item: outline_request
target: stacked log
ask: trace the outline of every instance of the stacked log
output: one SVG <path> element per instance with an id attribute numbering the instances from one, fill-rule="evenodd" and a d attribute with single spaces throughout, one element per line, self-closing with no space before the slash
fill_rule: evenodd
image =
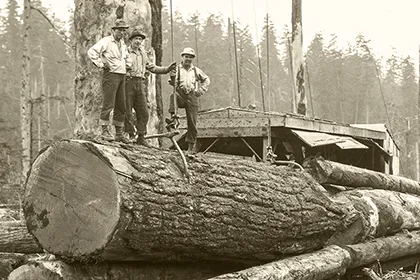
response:
<path id="1" fill-rule="evenodd" d="M 176 152 L 140 147 L 125 148 L 78 140 L 59 142 L 48 148 L 35 160 L 27 180 L 23 208 L 28 228 L 44 249 L 56 255 L 72 260 L 96 259 L 114 261 L 187 261 L 198 260 L 231 261 L 250 264 L 257 264 L 322 248 L 343 223 L 347 215 L 308 174 L 288 167 L 279 167 L 245 161 L 214 158 L 196 158 L 189 161 L 191 184 L 184 179 L 182 162 Z"/>
<path id="2" fill-rule="evenodd" d="M 351 174 L 356 174 L 353 168 L 327 161 L 306 163 L 305 167 L 317 180 L 305 171 L 229 158 L 199 156 L 188 159 L 190 181 L 186 181 L 181 158 L 175 152 L 160 149 L 77 140 L 63 140 L 47 148 L 36 158 L 28 175 L 24 197 L 23 209 L 28 230 L 42 248 L 58 257 L 60 261 L 38 261 L 21 264 L 8 279 L 111 279 L 117 275 L 119 279 L 324 279 L 340 276 L 348 270 L 378 261 L 388 261 L 420 253 L 420 232 L 414 231 L 420 228 L 420 197 L 400 191 L 416 192 L 415 183 L 389 175 L 378 175 L 372 171 L 366 171 L 367 180 L 358 179 L 363 188 L 346 191 L 338 187 L 334 195 L 329 193 L 317 182 L 357 187 L 350 178 L 339 180 L 337 165 L 344 175 L 349 168 Z M 322 171 L 323 177 L 312 171 L 309 166 L 332 166 L 333 172 Z M 384 189 L 376 182 L 380 176 Z M 393 184 L 399 185 L 394 191 Z"/>
<path id="3" fill-rule="evenodd" d="M 358 190 L 356 189 L 335 194 L 331 198 L 338 203 L 347 208 L 352 218 L 348 219 L 348 224 L 344 228 L 333 235 L 327 243 L 330 244 L 343 245 L 361 243 L 367 240 L 374 238 L 393 235 L 403 230 L 414 230 L 420 228 L 420 197 L 413 195 L 393 191 L 376 189 L 374 190 Z"/>
<path id="4" fill-rule="evenodd" d="M 375 239 L 368 242 L 340 247 L 333 245 L 318 251 L 254 267 L 244 270 L 214 277 L 208 280 L 255 280 L 259 279 L 282 280 L 321 280 L 331 278 L 338 275 L 343 275 L 347 269 L 364 266 L 378 261 L 383 262 L 405 256 L 420 254 L 420 231 L 415 232 L 401 233 L 394 236 Z"/>
<path id="5" fill-rule="evenodd" d="M 419 182 L 399 176 L 386 174 L 362 168 L 347 165 L 336 162 L 326 160 L 321 157 L 310 157 L 304 160 L 303 165 L 306 171 L 312 175 L 320 184 L 333 184 L 350 187 L 359 188 L 364 188 L 381 189 L 413 194 L 420 195 L 420 186 Z"/>
<path id="6" fill-rule="evenodd" d="M 72 280 L 76 279 L 81 280 L 89 280 L 93 279 L 98 280 L 121 279 L 144 280 L 204 280 L 236 269 L 242 269 L 237 266 L 226 266 L 225 264 L 207 263 L 171 263 L 159 264 L 134 262 L 89 264 L 83 263 L 66 263 L 62 261 L 33 261 L 25 264 L 14 270 L 9 276 L 8 280 Z"/>
<path id="7" fill-rule="evenodd" d="M 43 252 L 41 248 L 32 235 L 28 231 L 24 222 L 20 221 L 13 221 L 9 222 L 0 222 L 0 252 L 17 253 L 30 254 L 39 253 Z"/>

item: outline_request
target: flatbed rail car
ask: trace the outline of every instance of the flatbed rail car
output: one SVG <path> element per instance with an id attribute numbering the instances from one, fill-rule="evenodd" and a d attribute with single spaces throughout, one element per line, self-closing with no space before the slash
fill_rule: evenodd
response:
<path id="1" fill-rule="evenodd" d="M 253 158 L 258 161 L 266 161 L 270 146 L 272 152 L 277 155 L 277 160 L 292 160 L 302 164 L 303 159 L 312 155 L 319 155 L 329 160 L 394 175 L 399 175 L 399 149 L 389 132 L 384 124 L 346 124 L 289 113 L 265 112 L 240 108 L 228 107 L 224 108 L 199 112 L 197 124 L 198 132 L 196 150 L 200 152 L 213 152 Z M 185 131 L 187 127 L 185 117 L 180 117 L 180 131 Z M 185 145 L 182 136 L 178 141 L 181 145 Z"/>

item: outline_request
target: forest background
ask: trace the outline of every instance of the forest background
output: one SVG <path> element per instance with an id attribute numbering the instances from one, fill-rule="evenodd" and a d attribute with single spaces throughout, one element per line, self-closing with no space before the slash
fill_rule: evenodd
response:
<path id="1" fill-rule="evenodd" d="M 313 37 L 305 53 L 307 71 L 306 82 L 308 97 L 308 116 L 349 124 L 385 123 L 400 148 L 400 175 L 413 179 L 418 179 L 417 152 L 416 147 L 419 123 L 418 82 L 417 72 L 412 57 L 399 55 L 395 50 L 388 58 L 377 57 L 370 46 L 370 40 L 360 33 L 344 48 L 338 45 L 338 35 L 319 32 Z M 236 21 L 234 26 L 219 14 L 201 15 L 197 13 L 187 16 L 176 10 L 173 15 L 174 60 L 180 61 L 179 54 L 185 46 L 196 48 L 197 56 L 194 63 L 209 75 L 212 82 L 209 92 L 200 99 L 200 110 L 214 109 L 238 105 L 238 95 L 243 108 L 253 104 L 262 111 L 262 90 L 265 94 L 267 110 L 286 113 L 292 111 L 292 80 L 290 68 L 290 29 L 286 26 L 275 26 L 269 17 L 259 24 L 262 28 L 257 31 L 260 39 L 256 41 L 249 25 Z M 31 154 L 33 158 L 44 147 L 62 138 L 71 138 L 73 134 L 74 110 L 74 50 L 72 17 L 68 22 L 61 21 L 38 0 L 33 0 L 32 5 L 39 8 L 42 13 L 48 16 L 56 30 L 40 12 L 33 11 L 31 19 L 30 47 L 31 61 L 31 108 L 32 112 L 31 125 L 32 136 Z M 17 198 L 20 183 L 21 155 L 19 100 L 22 72 L 22 27 L 21 8 L 15 0 L 8 0 L 0 15 L 0 183 L 3 187 L 0 203 L 7 203 Z M 172 62 L 171 30 L 169 8 L 163 7 L 163 66 Z M 163 77 L 162 88 L 164 107 L 168 106 L 171 89 Z"/>

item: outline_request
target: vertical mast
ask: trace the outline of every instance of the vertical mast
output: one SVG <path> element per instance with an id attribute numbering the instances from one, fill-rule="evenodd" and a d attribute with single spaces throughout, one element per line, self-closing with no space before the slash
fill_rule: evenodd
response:
<path id="1" fill-rule="evenodd" d="M 302 0 L 292 0 L 292 36 L 291 40 L 292 50 L 292 56 L 294 84 L 297 104 L 297 108 L 293 110 L 299 114 L 306 115 L 307 107 L 307 102 L 305 92 L 305 70 L 303 62 L 303 54 L 302 43 L 303 39 L 302 28 Z"/>

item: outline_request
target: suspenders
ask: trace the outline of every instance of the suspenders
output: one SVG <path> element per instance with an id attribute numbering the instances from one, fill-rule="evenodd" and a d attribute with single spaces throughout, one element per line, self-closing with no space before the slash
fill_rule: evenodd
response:
<path id="1" fill-rule="evenodd" d="M 198 80 L 199 82 L 197 71 L 195 66 L 193 66 L 194 73 L 195 77 L 194 84 L 194 90 L 197 90 Z M 176 83 L 176 88 L 180 83 L 180 74 L 181 66 L 179 63 L 178 67 Z"/>

